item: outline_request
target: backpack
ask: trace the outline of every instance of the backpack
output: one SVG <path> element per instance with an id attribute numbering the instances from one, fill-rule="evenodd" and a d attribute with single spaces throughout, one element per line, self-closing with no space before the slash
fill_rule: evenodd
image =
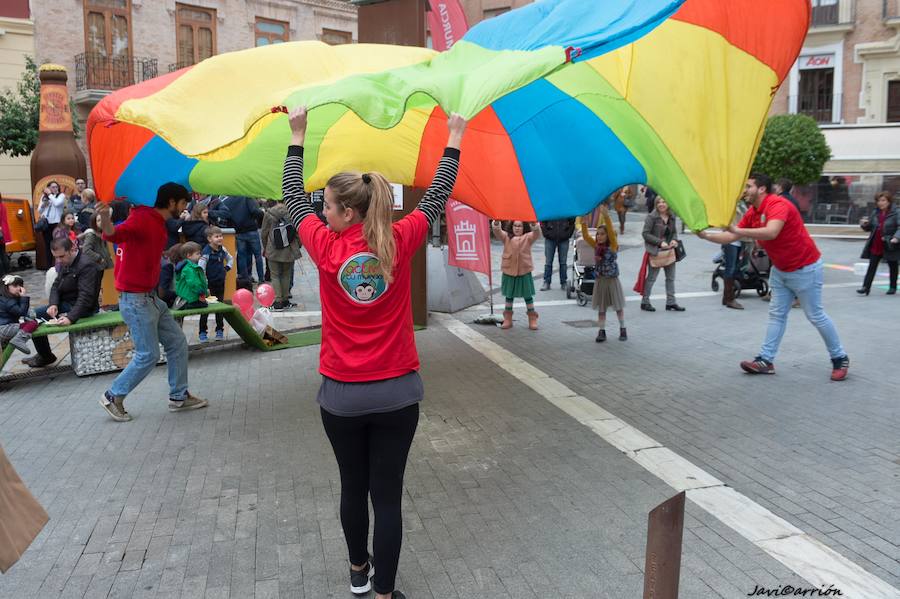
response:
<path id="1" fill-rule="evenodd" d="M 282 218 L 278 222 L 272 229 L 270 234 L 271 240 L 275 248 L 279 250 L 288 248 L 296 237 L 297 233 L 293 226 Z"/>

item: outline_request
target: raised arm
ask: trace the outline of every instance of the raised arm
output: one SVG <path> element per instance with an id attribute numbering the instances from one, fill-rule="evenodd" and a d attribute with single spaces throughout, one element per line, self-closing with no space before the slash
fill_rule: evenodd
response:
<path id="1" fill-rule="evenodd" d="M 582 238 L 592 247 L 596 247 L 596 240 L 590 234 L 587 225 L 585 221 L 582 217 L 579 217 L 576 223 L 579 228 L 581 232 Z"/>
<path id="2" fill-rule="evenodd" d="M 497 239 L 504 243 L 508 240 L 508 234 L 502 228 L 500 221 L 494 220 L 491 225 L 495 236 Z"/>
<path id="3" fill-rule="evenodd" d="M 425 215 L 429 225 L 431 225 L 438 220 L 453 189 L 458 174 L 461 142 L 468 121 L 454 113 L 448 121 L 449 134 L 447 144 L 431 184 L 416 209 L 420 211 Z"/>
<path id="4" fill-rule="evenodd" d="M 307 124 L 307 112 L 305 107 L 298 107 L 290 112 L 289 119 L 292 135 L 284 165 L 282 187 L 282 197 L 289 212 L 293 225 L 298 228 L 303 220 L 309 216 L 315 216 L 312 205 L 303 187 L 303 154 Z"/>
<path id="5" fill-rule="evenodd" d="M 603 220 L 603 226 L 606 230 L 609 247 L 612 251 L 617 252 L 618 250 L 618 246 L 617 235 L 607 206 L 603 205 L 601 208 L 601 213 Z"/>

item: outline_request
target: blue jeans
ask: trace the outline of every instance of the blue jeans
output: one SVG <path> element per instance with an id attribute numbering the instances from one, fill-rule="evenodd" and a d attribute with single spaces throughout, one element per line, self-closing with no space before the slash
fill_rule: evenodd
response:
<path id="1" fill-rule="evenodd" d="M 250 279 L 252 276 L 252 268 L 254 259 L 256 264 L 257 282 L 264 282 L 265 266 L 262 255 L 262 251 L 260 235 L 258 231 L 251 231 L 249 232 L 236 234 L 237 266 L 238 276 Z"/>
<path id="2" fill-rule="evenodd" d="M 133 357 L 125 369 L 116 377 L 110 388 L 110 394 L 119 397 L 125 397 L 156 367 L 160 356 L 159 345 L 163 344 L 167 357 L 169 392 L 169 398 L 175 400 L 184 400 L 188 390 L 188 344 L 180 326 L 174 319 L 165 303 L 154 294 L 145 294 L 122 292 L 119 301 L 120 313 L 129 330 L 134 347 Z"/>
<path id="3" fill-rule="evenodd" d="M 723 265 L 724 269 L 723 277 L 726 279 L 734 279 L 738 273 L 738 268 L 741 251 L 741 246 L 727 244 L 721 246 L 723 251 L 724 261 Z"/>
<path id="4" fill-rule="evenodd" d="M 558 253 L 560 283 L 565 284 L 567 280 L 567 259 L 569 247 L 569 240 L 556 240 L 544 239 L 545 256 L 544 281 L 548 286 L 552 281 L 553 260 Z"/>
<path id="5" fill-rule="evenodd" d="M 846 353 L 842 346 L 836 329 L 832 321 L 825 312 L 822 305 L 822 294 L 824 274 L 822 259 L 793 272 L 783 272 L 772 266 L 769 281 L 772 292 L 772 296 L 769 309 L 769 321 L 765 340 L 760 351 L 760 356 L 771 362 L 775 358 L 786 328 L 787 320 L 795 295 L 799 300 L 802 308 L 808 320 L 817 328 L 825 343 L 831 359 L 845 357 Z"/>

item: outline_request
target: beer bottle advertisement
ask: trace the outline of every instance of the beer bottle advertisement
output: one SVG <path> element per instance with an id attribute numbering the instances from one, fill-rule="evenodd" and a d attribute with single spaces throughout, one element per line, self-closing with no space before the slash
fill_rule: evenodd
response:
<path id="1" fill-rule="evenodd" d="M 68 197 L 75 191 L 74 181 L 79 178 L 87 179 L 86 160 L 74 137 L 72 115 L 70 108 L 66 68 L 60 65 L 44 64 L 39 68 L 40 90 L 39 137 L 31 158 L 31 173 L 33 213 L 35 224 L 40 220 L 39 207 L 45 190 L 51 181 L 58 183 L 62 192 Z M 37 268 L 45 269 L 52 265 L 48 245 L 50 236 L 48 231 L 35 231 Z"/>

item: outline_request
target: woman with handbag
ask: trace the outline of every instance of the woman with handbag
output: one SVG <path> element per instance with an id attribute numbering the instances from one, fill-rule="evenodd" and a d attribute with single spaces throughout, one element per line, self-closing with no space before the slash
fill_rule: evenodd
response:
<path id="1" fill-rule="evenodd" d="M 677 304 L 675 293 L 676 251 L 680 249 L 675 220 L 674 216 L 669 209 L 667 202 L 662 196 L 657 196 L 655 203 L 655 209 L 646 217 L 642 234 L 645 242 L 645 250 L 649 256 L 646 280 L 644 286 L 641 307 L 644 311 L 654 312 L 655 308 L 650 303 L 650 297 L 653 286 L 661 268 L 665 270 L 667 300 L 665 310 L 681 312 L 686 310 Z"/>
<path id="2" fill-rule="evenodd" d="M 860 221 L 860 225 L 863 230 L 869 232 L 869 237 L 862 253 L 861 258 L 869 260 L 869 266 L 862 287 L 856 290 L 858 294 L 868 296 L 881 260 L 887 262 L 890 274 L 888 296 L 896 293 L 898 277 L 898 260 L 900 260 L 900 212 L 892 203 L 892 194 L 886 190 L 876 194 L 876 208 L 870 217 L 865 217 Z"/>

